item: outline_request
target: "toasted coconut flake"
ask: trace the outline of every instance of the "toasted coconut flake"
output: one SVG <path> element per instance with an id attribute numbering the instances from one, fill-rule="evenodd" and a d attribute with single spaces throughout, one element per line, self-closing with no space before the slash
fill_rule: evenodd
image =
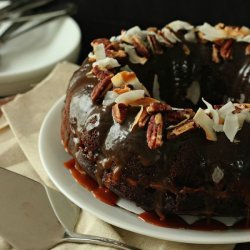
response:
<path id="1" fill-rule="evenodd" d="M 193 42 L 193 43 L 197 42 L 196 33 L 195 35 L 195 30 L 191 30 L 184 35 L 184 39 L 189 42 Z"/>
<path id="2" fill-rule="evenodd" d="M 116 75 L 111 78 L 112 84 L 113 82 L 114 87 L 122 87 L 127 84 L 132 84 L 134 82 L 139 82 L 141 84 L 136 76 L 137 75 L 133 72 L 123 71 L 116 74 Z"/>
<path id="3" fill-rule="evenodd" d="M 208 112 L 212 115 L 213 123 L 214 121 L 213 128 L 216 132 L 222 132 L 223 130 L 223 121 L 220 117 L 218 111 L 219 110 L 214 109 L 212 105 L 203 98 L 202 99 L 202 100 L 205 104 L 207 107 Z"/>
<path id="4" fill-rule="evenodd" d="M 121 40 L 121 35 L 117 35 L 119 36 L 113 36 L 109 39 L 111 43 L 112 42 L 120 42 Z"/>
<path id="5" fill-rule="evenodd" d="M 122 88 L 117 88 L 113 89 L 113 92 L 117 93 L 119 95 L 130 91 L 131 89 L 129 87 L 125 86 Z"/>
<path id="6" fill-rule="evenodd" d="M 99 43 L 101 44 L 95 44 L 94 47 L 94 54 L 97 61 L 101 60 L 106 58 L 105 48 L 103 43 Z"/>
<path id="7" fill-rule="evenodd" d="M 162 30 L 164 37 L 170 41 L 170 42 L 174 44 L 174 43 L 182 41 L 171 31 L 170 30 L 170 29 L 166 27 L 165 26 Z"/>
<path id="8" fill-rule="evenodd" d="M 147 97 L 143 97 L 145 98 L 141 98 L 129 103 L 131 106 L 147 106 L 151 104 L 152 103 L 159 102 L 159 100 L 153 98 Z"/>
<path id="9" fill-rule="evenodd" d="M 101 69 L 109 69 L 117 67 L 121 66 L 120 65 L 116 59 L 107 57 L 105 58 L 100 60 L 93 63 L 93 67 L 97 66 Z"/>
<path id="10" fill-rule="evenodd" d="M 96 57 L 93 52 L 91 52 L 88 54 L 88 58 L 90 62 L 92 62 L 96 61 Z"/>
<path id="11" fill-rule="evenodd" d="M 226 32 L 229 38 L 231 38 L 239 40 L 239 41 L 246 36 L 250 34 L 250 32 L 249 28 L 248 28 L 244 26 L 240 27 L 234 26 L 225 26 L 224 29 Z"/>
<path id="12" fill-rule="evenodd" d="M 160 30 L 158 33 L 150 32 L 148 32 L 148 35 L 155 35 L 156 38 L 159 43 L 162 44 L 166 45 L 168 47 L 173 47 L 173 45 L 164 37 L 162 32 Z"/>
<path id="13" fill-rule="evenodd" d="M 198 102 L 200 98 L 200 93 L 201 93 L 200 89 L 200 85 L 198 81 L 193 81 L 192 83 L 187 90 L 186 98 L 189 99 L 192 103 L 196 105 Z"/>
<path id="14" fill-rule="evenodd" d="M 231 142 L 233 142 L 237 133 L 240 128 L 239 123 L 238 116 L 237 114 L 227 113 L 226 117 L 225 118 L 224 127 L 223 125 L 223 130 L 225 134 Z"/>
<path id="15" fill-rule="evenodd" d="M 239 128 L 241 129 L 246 119 L 247 115 L 246 113 L 241 112 L 236 114 L 238 116 Z"/>
<path id="16" fill-rule="evenodd" d="M 135 118 L 133 123 L 130 128 L 130 131 L 134 131 L 132 130 L 134 129 L 136 125 L 138 125 L 139 120 L 143 112 L 144 108 L 143 106 L 140 106 L 140 109 Z"/>
<path id="17" fill-rule="evenodd" d="M 128 55 L 129 56 L 129 60 L 131 63 L 138 64 L 142 64 L 142 65 L 146 63 L 148 59 L 146 57 L 142 57 L 138 56 L 134 47 L 130 45 L 125 44 L 121 44 L 121 47 L 123 47 L 125 51 Z"/>
<path id="18" fill-rule="evenodd" d="M 206 138 L 209 140 L 213 141 L 217 141 L 217 137 L 216 134 L 213 129 L 213 120 L 207 115 L 203 109 L 199 108 L 195 115 L 193 119 L 197 125 L 201 127 L 205 132 L 206 134 Z"/>
<path id="19" fill-rule="evenodd" d="M 160 95 L 160 87 L 158 79 L 158 75 L 156 73 L 154 76 L 153 88 L 152 93 L 153 91 L 153 97 L 156 99 L 161 100 Z"/>
<path id="20" fill-rule="evenodd" d="M 227 34 L 224 30 L 216 28 L 207 23 L 202 24 L 204 25 L 198 26 L 197 25 L 197 30 L 201 32 L 203 35 L 203 39 L 205 39 L 209 41 L 213 41 L 221 39 L 223 39 L 227 38 Z"/>
<path id="21" fill-rule="evenodd" d="M 116 103 L 122 103 L 129 104 L 135 101 L 144 97 L 145 93 L 145 91 L 143 90 L 133 90 L 122 94 L 118 96 L 115 100 Z"/>
<path id="22" fill-rule="evenodd" d="M 229 102 L 222 106 L 218 111 L 220 117 L 224 119 L 225 119 L 225 118 L 228 113 L 232 113 L 235 109 L 235 107 L 231 101 L 229 101 Z"/>
<path id="23" fill-rule="evenodd" d="M 250 43 L 250 35 L 248 35 L 242 38 L 238 38 L 237 41 L 245 42 Z"/>
<path id="24" fill-rule="evenodd" d="M 212 174 L 212 178 L 213 182 L 215 182 L 217 184 L 223 179 L 224 175 L 224 173 L 222 169 L 221 169 L 217 166 L 214 170 Z"/>
<path id="25" fill-rule="evenodd" d="M 118 94 L 113 91 L 107 91 L 107 92 L 103 100 L 102 105 L 106 106 L 111 104 L 115 102 L 115 100 L 118 96 Z"/>
<path id="26" fill-rule="evenodd" d="M 135 26 L 126 31 L 122 31 L 121 37 L 121 41 L 122 40 L 128 43 L 132 43 L 132 38 L 135 36 L 140 37 L 138 38 L 143 39 L 145 36 L 144 32 L 138 27 L 140 26 Z"/>
<path id="27" fill-rule="evenodd" d="M 167 26 L 171 28 L 174 32 L 176 32 L 180 30 L 190 30 L 194 28 L 194 26 L 193 26 L 187 22 L 182 21 L 178 20 L 175 20 L 177 21 L 174 21 L 168 24 Z"/>
<path id="28" fill-rule="evenodd" d="M 239 42 L 243 42 L 250 43 L 250 35 L 248 35 L 244 37 L 238 37 L 235 39 Z"/>
<path id="29" fill-rule="evenodd" d="M 149 92 L 148 91 L 143 84 L 139 81 L 134 72 L 123 71 L 118 73 L 113 77 L 112 77 L 111 81 L 112 81 L 114 87 L 125 87 L 123 86 L 128 85 L 132 87 L 133 87 L 134 90 L 140 90 L 140 89 L 145 91 L 146 95 L 150 96 Z"/>
<path id="30" fill-rule="evenodd" d="M 250 123 L 250 112 L 249 108 L 242 111 L 242 112 L 245 116 L 245 121 L 249 123 Z"/>

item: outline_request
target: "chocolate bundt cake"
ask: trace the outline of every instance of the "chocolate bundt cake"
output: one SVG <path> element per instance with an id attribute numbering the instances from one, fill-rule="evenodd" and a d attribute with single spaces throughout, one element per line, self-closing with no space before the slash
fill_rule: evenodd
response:
<path id="1" fill-rule="evenodd" d="M 156 28 L 141 29 L 137 26 L 122 32 L 118 37 L 96 39 L 92 43 L 93 51 L 74 74 L 68 88 L 62 117 L 61 134 L 64 147 L 76 161 L 76 167 L 83 170 L 101 185 L 105 186 L 119 196 L 133 201 L 147 211 L 154 211 L 162 218 L 170 214 L 179 214 L 213 216 L 248 216 L 250 205 L 250 126 L 250 54 L 250 28 L 227 26 L 221 23 L 213 27 L 207 23 L 195 27 L 186 22 L 174 21 L 160 30 Z"/>

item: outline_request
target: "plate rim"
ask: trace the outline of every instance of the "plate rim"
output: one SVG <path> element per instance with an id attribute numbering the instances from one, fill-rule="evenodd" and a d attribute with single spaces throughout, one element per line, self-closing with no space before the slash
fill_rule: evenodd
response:
<path id="1" fill-rule="evenodd" d="M 69 16 L 65 16 L 57 19 L 52 22 L 69 22 L 72 27 L 74 26 L 74 28 L 77 32 L 74 38 L 72 44 L 72 50 L 66 52 L 62 58 L 62 56 L 58 56 L 58 57 L 55 61 L 55 59 L 51 62 L 30 70 L 20 71 L 14 72 L 16 71 L 6 72 L 1 72 L 0 70 L 0 79 L 4 86 L 4 81 L 10 82 L 17 78 L 21 77 L 25 79 L 27 78 L 25 77 L 30 77 L 31 74 L 35 76 L 41 74 L 39 73 L 44 74 L 44 72 L 46 72 L 56 63 L 61 61 L 65 58 L 69 57 L 71 53 L 78 49 L 80 45 L 81 37 L 81 31 L 79 26 L 75 20 L 71 17 Z M 27 34 L 23 34 L 24 37 Z"/>
<path id="2" fill-rule="evenodd" d="M 92 207 L 88 207 L 73 195 L 72 194 L 72 189 L 71 191 L 61 185 L 57 177 L 54 176 L 51 170 L 47 165 L 46 161 L 46 157 L 44 154 L 43 148 L 45 141 L 46 130 L 53 116 L 60 107 L 62 108 L 65 97 L 64 95 L 51 107 L 49 111 L 46 115 L 43 121 L 40 129 L 39 136 L 38 146 L 40 158 L 43 166 L 50 179 L 57 188 L 70 200 L 78 206 L 83 209 L 87 211 L 100 219 L 110 224 L 129 231 L 155 238 L 159 239 L 166 240 L 183 243 L 204 244 L 228 244 L 248 242 L 250 241 L 250 229 L 242 230 L 214 231 L 206 232 L 208 231 L 203 231 L 187 229 L 180 229 L 166 228 L 153 225 L 143 221 L 139 219 L 136 215 L 132 215 L 136 219 L 135 221 L 140 225 L 135 226 L 123 220 L 111 219 L 110 215 L 104 216 L 103 212 L 98 209 Z M 115 209 L 124 210 L 122 214 L 126 215 L 131 215 L 131 213 L 121 208 L 113 207 Z M 100 201 L 99 201 L 92 196 L 93 199 L 101 206 L 109 206 Z M 157 234 L 157 231 L 161 231 L 168 234 Z M 86 190 L 78 184 L 77 184 L 82 190 Z M 72 176 L 68 173 L 73 182 L 74 180 Z M 142 224 L 145 228 L 141 228 Z M 63 151 L 63 145 L 62 148 Z"/>

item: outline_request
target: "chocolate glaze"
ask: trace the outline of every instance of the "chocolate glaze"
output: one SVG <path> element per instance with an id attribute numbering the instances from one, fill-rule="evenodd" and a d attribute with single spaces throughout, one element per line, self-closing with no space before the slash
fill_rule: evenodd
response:
<path id="1" fill-rule="evenodd" d="M 91 70 L 91 66 L 86 60 L 78 71 L 74 73 L 67 91 L 67 95 L 62 116 L 61 134 L 64 145 L 82 168 L 100 184 L 107 187 L 120 196 L 134 201 L 140 206 L 147 210 L 155 210 L 158 215 L 163 216 L 167 214 L 187 214 L 213 216 L 248 216 L 250 203 L 250 142 L 249 138 L 250 124 L 245 122 L 242 130 L 238 132 L 236 138 L 240 143 L 231 143 L 226 137 L 224 133 L 217 133 L 218 141 L 212 142 L 207 140 L 202 129 L 196 129 L 183 134 L 174 139 L 165 141 L 160 148 L 153 150 L 149 149 L 146 142 L 146 129 L 137 129 L 130 133 L 129 128 L 139 108 L 130 108 L 128 116 L 122 125 L 115 122 L 112 117 L 111 106 L 103 106 L 99 104 L 93 104 L 90 95 L 93 88 L 98 82 L 96 78 L 85 76 Z M 163 55 L 152 56 L 144 66 L 127 63 L 135 72 L 140 81 L 151 91 L 154 74 L 158 75 L 161 99 L 176 107 L 191 107 L 195 109 L 202 104 L 200 99 L 196 106 L 186 98 L 186 91 L 193 81 L 199 81 L 201 92 L 201 96 L 213 104 L 222 104 L 229 100 L 236 102 L 250 102 L 250 57 L 244 55 L 245 43 L 234 42 L 232 50 L 232 60 L 222 61 L 218 64 L 211 61 L 211 43 L 201 44 L 187 44 L 191 52 L 189 56 L 185 55 L 180 44 L 170 48 L 166 48 Z M 212 179 L 213 171 L 218 166 L 225 175 L 217 185 Z"/>

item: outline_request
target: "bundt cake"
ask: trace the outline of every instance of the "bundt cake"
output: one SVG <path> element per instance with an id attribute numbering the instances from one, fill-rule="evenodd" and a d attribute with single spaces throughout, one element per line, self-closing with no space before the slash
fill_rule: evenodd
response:
<path id="1" fill-rule="evenodd" d="M 173 21 L 160 30 L 154 27 L 142 30 L 137 26 L 123 32 L 117 37 L 95 39 L 91 44 L 94 49 L 73 76 L 68 87 L 62 116 L 61 135 L 64 147 L 76 161 L 76 166 L 79 171 L 83 170 L 101 185 L 106 187 L 119 196 L 133 201 L 147 211 L 155 211 L 161 219 L 170 214 L 208 216 L 248 216 L 250 205 L 250 126 L 250 54 L 250 28 L 227 26 L 221 23 L 215 26 L 205 23 L 198 27 L 182 21 Z"/>

